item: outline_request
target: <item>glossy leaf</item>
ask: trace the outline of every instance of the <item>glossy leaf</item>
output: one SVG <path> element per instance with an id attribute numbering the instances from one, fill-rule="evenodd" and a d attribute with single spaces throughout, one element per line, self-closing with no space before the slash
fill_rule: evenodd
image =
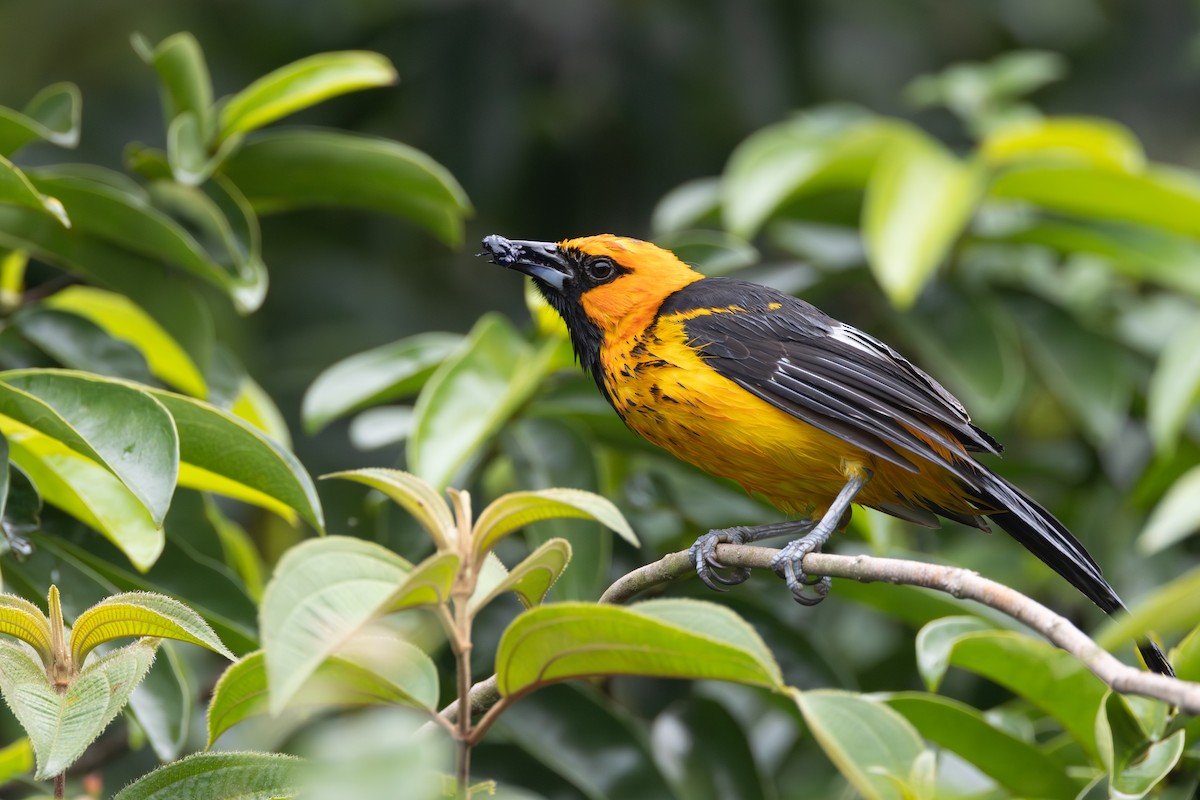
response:
<path id="1" fill-rule="evenodd" d="M 910 307 L 962 232 L 973 213 L 982 185 L 982 173 L 961 162 L 933 140 L 914 135 L 897 140 L 881 154 L 868 182 L 863 212 L 863 233 L 872 271 L 893 305 L 902 308 Z"/>
<path id="2" fill-rule="evenodd" d="M 429 711 L 436 708 L 438 685 L 436 666 L 420 649 L 395 637 L 361 637 L 350 644 L 362 643 L 358 653 L 347 653 L 347 648 L 322 663 L 307 679 L 287 706 L 312 710 L 373 705 L 402 705 Z M 208 711 L 207 724 L 209 748 L 228 729 L 245 720 L 269 712 L 266 664 L 263 651 L 254 651 L 229 667 L 216 684 Z M 374 649 L 369 653 L 361 652 L 369 647 Z"/>
<path id="3" fill-rule="evenodd" d="M 473 533 L 474 548 L 477 554 L 491 550 L 499 540 L 516 530 L 533 522 L 554 518 L 582 518 L 597 520 L 635 546 L 639 546 L 640 542 L 618 509 L 608 500 L 596 494 L 573 489 L 554 488 L 510 493 L 494 500 L 477 518 Z"/>
<path id="4" fill-rule="evenodd" d="M 216 753 L 197 753 L 161 767 L 131 783 L 115 795 L 114 800 L 287 800 L 298 796 L 301 790 L 301 774 L 305 763 L 293 756 L 274 753 L 220 752 Z"/>
<path id="5" fill-rule="evenodd" d="M 10 156 L 24 145 L 40 139 L 61 147 L 72 148 L 78 144 L 80 127 L 81 97 L 78 87 L 72 83 L 58 83 L 43 88 L 26 106 L 21 112 L 0 106 L 0 156 Z"/>
<path id="6" fill-rule="evenodd" d="M 1099 710 L 1096 720 L 1096 736 L 1103 762 L 1108 772 L 1110 797 L 1120 800 L 1136 800 L 1143 797 L 1162 781 L 1178 762 L 1183 753 L 1185 730 L 1179 730 L 1161 741 L 1151 742 L 1130 709 L 1125 699 L 1119 695 L 1109 692 Z"/>
<path id="7" fill-rule="evenodd" d="M 219 135 L 223 139 L 235 134 L 248 132 L 331 97 L 367 88 L 389 85 L 396 82 L 397 76 L 389 61 L 377 53 L 361 51 L 345 51 L 319 54 L 293 62 L 262 77 L 225 102 L 220 113 Z"/>
<path id="8" fill-rule="evenodd" d="M 148 570 L 162 553 L 165 535 L 143 503 L 107 469 L 56 440 L 27 429 L 6 432 L 13 461 L 31 480 L 41 497 L 102 534 L 121 550 L 140 571 Z"/>
<path id="9" fill-rule="evenodd" d="M 456 245 L 462 240 L 463 219 L 472 209 L 461 186 L 446 169 L 424 153 L 394 141 L 328 131 L 292 130 L 257 134 L 249 138 L 226 162 L 221 170 L 242 190 L 255 210 L 263 214 L 310 207 L 347 207 L 398 215 L 417 222 L 447 244 Z"/>
<path id="10" fill-rule="evenodd" d="M 1134 174 L 1083 166 L 1049 165 L 1029 165 L 1006 170 L 997 175 L 989 186 L 988 193 L 991 197 L 1023 201 L 1048 210 L 1090 218 L 1131 222 L 1194 236 L 1200 235 L 1200 183 L 1182 174 L 1158 167 Z"/>
<path id="11" fill-rule="evenodd" d="M 526 609 L 540 604 L 571 560 L 571 546 L 566 540 L 556 538 L 546 541 L 479 597 L 473 597 L 470 603 L 471 610 L 482 608 L 504 592 L 513 591 Z"/>
<path id="12" fill-rule="evenodd" d="M 265 592 L 260 612 L 272 713 L 278 713 L 299 690 L 300 686 L 327 657 L 335 652 L 369 622 L 385 614 L 418 605 L 446 601 L 457 569 L 456 554 L 436 554 L 415 567 L 382 546 L 346 537 L 329 537 L 308 541 L 289 550 L 280 561 Z"/>
<path id="13" fill-rule="evenodd" d="M 458 334 L 440 333 L 423 333 L 351 356 L 336 363 L 322 372 L 309 387 L 303 399 L 302 412 L 306 431 L 315 433 L 337 418 L 364 408 L 415 394 L 433 372 L 435 368 L 462 344 L 464 338 Z"/>
<path id="14" fill-rule="evenodd" d="M 789 692 L 796 702 L 810 731 L 832 762 L 856 790 L 870 800 L 897 799 L 926 796 L 925 787 L 914 781 L 919 759 L 926 750 L 917 733 L 905 719 L 885 705 L 853 693 L 829 690 L 802 692 L 791 688 Z"/>
<path id="15" fill-rule="evenodd" d="M 1071 777 L 1061 764 L 1035 746 L 988 722 L 982 713 L 958 701 L 929 694 L 906 692 L 886 696 L 885 702 L 909 721 L 922 738 L 961 757 L 1018 797 L 1074 797 L 1080 789 L 1080 783 Z"/>
<path id="16" fill-rule="evenodd" d="M 535 351 L 503 317 L 490 313 L 477 322 L 463 347 L 455 355 L 443 362 L 427 383 L 416 404 L 414 430 L 407 443 L 408 464 L 411 470 L 436 488 L 446 487 L 518 407 L 532 395 L 546 374 L 554 350 L 548 347 Z"/>
<path id="17" fill-rule="evenodd" d="M 113 596 L 87 609 L 76 619 L 71 632 L 70 645 L 73 662 L 81 665 L 93 648 L 111 640 L 130 636 L 172 639 L 197 644 L 234 660 L 233 654 L 224 646 L 208 624 L 194 611 L 182 603 L 166 596 L 150 593 L 127 593 Z"/>
<path id="18" fill-rule="evenodd" d="M 441 495 L 422 479 L 410 473 L 398 470 L 375 468 L 339 472 L 321 476 L 325 479 L 336 478 L 362 483 L 379 491 L 402 507 L 429 533 L 439 550 L 449 550 L 457 536 L 457 526 L 449 507 Z"/>
<path id="19" fill-rule="evenodd" d="M 192 113 L 198 121 L 201 131 L 209 132 L 212 125 L 211 112 L 213 101 L 213 90 L 207 65 L 201 48 L 194 36 L 186 31 L 168 37 L 154 47 L 138 33 L 132 37 L 133 47 L 146 64 L 154 68 L 161 82 L 165 121 L 169 124 L 183 113 Z"/>
<path id="20" fill-rule="evenodd" d="M 961 637 L 967 634 L 994 630 L 995 626 L 981 618 L 973 616 L 951 616 L 935 619 L 922 627 L 916 638 L 916 657 L 918 670 L 926 686 L 931 693 L 937 691 L 950 665 L 953 648 Z"/>
<path id="21" fill-rule="evenodd" d="M 1195 345 L 1200 339 L 1200 319 L 1196 319 L 1167 341 L 1156 363 L 1148 390 L 1147 403 L 1148 424 L 1158 450 L 1170 454 L 1189 416 L 1200 406 L 1200 349 Z"/>
<path id="22" fill-rule="evenodd" d="M 1032 117 L 999 127 L 988 132 L 979 145 L 980 155 L 992 166 L 1026 162 L 1081 162 L 1088 165 L 1132 173 L 1144 168 L 1145 156 L 1139 141 L 1128 128 L 1104 119 L 1080 117 Z"/>
<path id="23" fill-rule="evenodd" d="M 48 681 L 41 666 L 15 645 L 0 641 L 0 687 L 8 704 L 30 738 L 37 760 L 36 778 L 43 780 L 58 774 L 71 765 L 124 707 L 130 694 L 149 668 L 154 658 L 155 645 L 153 640 L 143 640 L 105 655 L 85 667 L 72 681 L 65 693 L 59 694 Z"/>
<path id="24" fill-rule="evenodd" d="M 0 372 L 0 413 L 58 441 L 108 469 L 147 507 L 156 525 L 161 525 L 170 504 L 179 467 L 179 440 L 172 417 L 157 399 L 133 386 L 78 372 L 62 370 L 27 370 Z"/>
<path id="25" fill-rule="evenodd" d="M 52 659 L 51 637 L 49 623 L 46 617 L 36 605 L 16 595 L 10 594 L 0 594 L 0 632 L 14 637 L 30 645 L 42 659 L 43 665 L 48 666 Z"/>
<path id="26" fill-rule="evenodd" d="M 54 197 L 41 193 L 24 172 L 0 155 L 0 203 L 7 203 L 26 207 L 35 211 L 53 216 L 64 228 L 71 227 L 71 220 L 60 200 Z"/>
<path id="27" fill-rule="evenodd" d="M 501 695 L 522 694 L 544 684 L 576 678 L 618 674 L 632 674 L 666 678 L 715 679 L 772 687 L 783 685 L 778 666 L 755 631 L 732 611 L 712 603 L 690 600 L 649 600 L 626 608 L 570 602 L 536 607 L 519 616 L 506 630 L 497 651 L 496 670 Z"/>

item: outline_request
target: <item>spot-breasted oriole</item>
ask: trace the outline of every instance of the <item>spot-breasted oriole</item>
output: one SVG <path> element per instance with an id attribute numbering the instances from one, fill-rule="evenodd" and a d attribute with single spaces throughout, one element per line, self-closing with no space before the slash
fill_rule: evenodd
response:
<path id="1" fill-rule="evenodd" d="M 843 525 L 852 501 L 928 527 L 939 527 L 939 516 L 989 531 L 985 518 L 991 519 L 1107 613 L 1119 613 L 1125 607 L 1085 548 L 1050 512 L 969 455 L 973 452 L 1000 453 L 999 443 L 972 423 L 962 404 L 941 385 L 886 344 L 788 294 L 741 280 L 703 277 L 668 251 L 641 240 L 605 235 L 550 242 L 511 240 L 492 234 L 482 244 L 494 263 L 526 273 L 566 322 L 577 358 L 630 429 L 711 474 L 728 478 L 802 519 L 755 527 L 710 531 L 690 551 L 699 576 L 712 588 L 744 581 L 747 573 L 723 575 L 713 553 L 718 542 L 747 542 L 775 535 L 806 534 L 786 545 L 772 563 L 800 603 L 815 604 L 828 592 L 829 579 L 811 580 L 802 571 L 803 556 L 821 547 L 835 528 Z M 1138 646 L 1149 669 L 1169 675 L 1173 670 L 1157 645 L 1144 641 Z"/>

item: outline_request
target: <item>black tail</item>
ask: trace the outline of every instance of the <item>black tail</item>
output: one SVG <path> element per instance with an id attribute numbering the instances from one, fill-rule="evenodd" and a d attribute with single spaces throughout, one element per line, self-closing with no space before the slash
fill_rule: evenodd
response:
<path id="1" fill-rule="evenodd" d="M 1124 605 L 1114 590 L 1104 578 L 1098 565 L 1074 535 L 1048 511 L 1005 480 L 982 468 L 978 473 L 977 500 L 985 507 L 1006 510 L 988 515 L 1005 531 L 1064 578 L 1109 615 L 1115 615 L 1125 611 Z M 1157 645 L 1148 640 L 1139 643 L 1138 648 L 1148 669 L 1159 674 L 1174 676 L 1173 669 Z"/>

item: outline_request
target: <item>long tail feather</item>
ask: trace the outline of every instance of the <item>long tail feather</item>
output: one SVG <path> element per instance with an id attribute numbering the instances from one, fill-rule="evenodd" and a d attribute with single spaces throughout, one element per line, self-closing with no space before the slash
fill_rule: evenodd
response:
<path id="1" fill-rule="evenodd" d="M 1117 615 L 1127 610 L 1115 591 L 1104 578 L 1098 565 L 1074 535 L 1048 511 L 1007 481 L 985 469 L 980 469 L 977 491 L 979 502 L 985 507 L 1006 510 L 989 514 L 989 518 L 1060 575 L 1109 615 Z M 1170 676 L 1174 675 L 1173 669 L 1158 646 L 1149 640 L 1138 643 L 1138 648 L 1146 665 L 1151 671 Z"/>

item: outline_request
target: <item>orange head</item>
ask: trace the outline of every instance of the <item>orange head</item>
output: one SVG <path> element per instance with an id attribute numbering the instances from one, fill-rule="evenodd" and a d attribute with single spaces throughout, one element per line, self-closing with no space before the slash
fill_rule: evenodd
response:
<path id="1" fill-rule="evenodd" d="M 483 239 L 483 247 L 494 263 L 529 274 L 549 303 L 561 314 L 570 331 L 575 351 L 583 365 L 595 373 L 601 345 L 606 341 L 625 339 L 641 331 L 653 318 L 661 304 L 670 294 L 703 277 L 669 251 L 645 241 L 605 234 L 551 243 L 508 239 L 494 234 Z"/>

